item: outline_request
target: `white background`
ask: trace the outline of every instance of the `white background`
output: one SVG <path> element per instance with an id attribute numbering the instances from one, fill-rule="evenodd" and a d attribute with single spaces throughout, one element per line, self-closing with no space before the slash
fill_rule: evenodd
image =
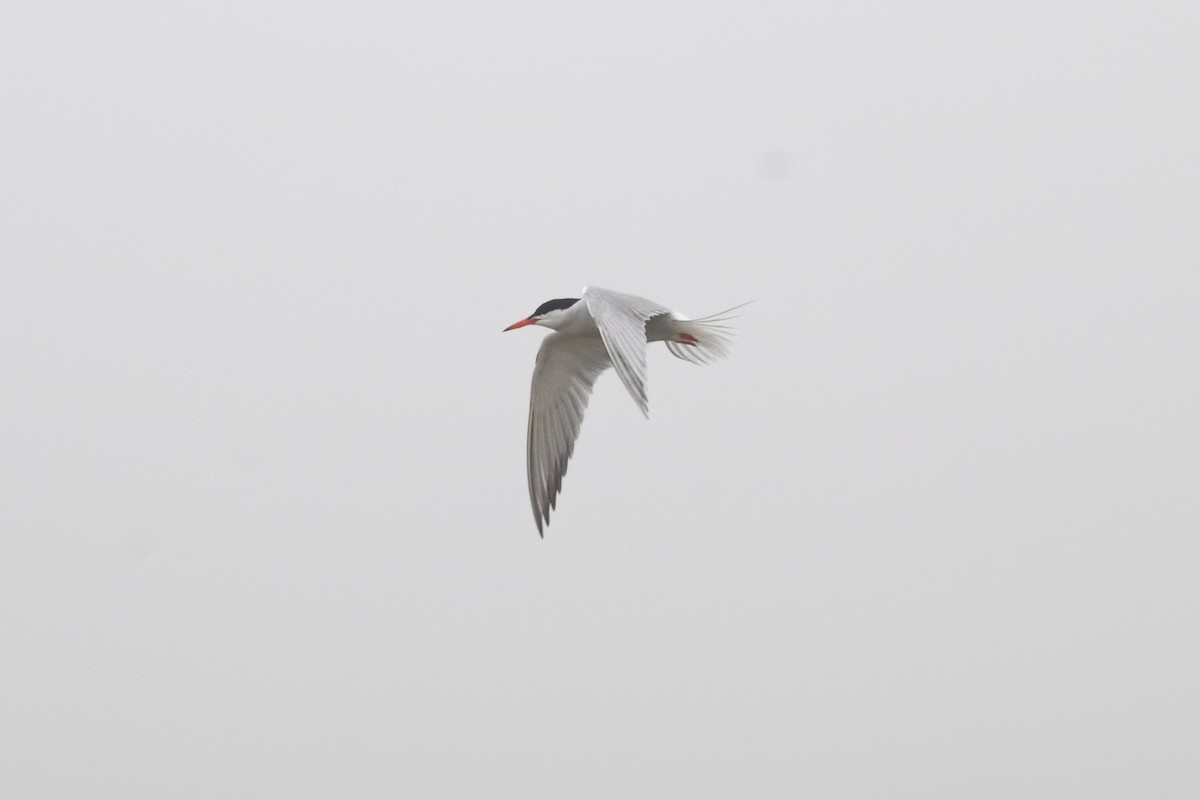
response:
<path id="1" fill-rule="evenodd" d="M 1200 493 L 1200 16 L 1194 3 L 392 3 L 17 3 L 0 17 L 0 795 L 15 798 L 509 797 L 1186 798 L 1200 796 Z M 573 296 L 588 283 L 645 296 L 694 317 L 747 301 L 733 358 L 698 369 L 653 348 L 648 423 L 612 375 L 602 376 L 548 536 L 538 539 L 525 492 L 524 445 L 528 384 L 541 329 L 499 332 L 549 298 Z"/>

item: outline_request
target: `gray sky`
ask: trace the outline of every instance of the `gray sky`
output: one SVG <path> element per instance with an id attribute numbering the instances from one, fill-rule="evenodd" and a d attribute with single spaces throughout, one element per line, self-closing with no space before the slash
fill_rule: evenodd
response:
<path id="1" fill-rule="evenodd" d="M 0 14 L 0 740 L 0 796 L 19 798 L 449 797 L 1190 798 L 1200 794 L 1200 492 L 1200 14 L 1195 3 L 705 3 L 507 4 L 22 3 Z M 647 423 L 612 374 L 602 377 L 546 540 L 538 540 L 525 491 L 524 442 L 529 379 L 542 331 L 499 332 L 549 298 L 573 296 L 588 283 L 642 295 L 696 317 L 745 301 L 734 358 L 700 369 L 653 350 Z"/>

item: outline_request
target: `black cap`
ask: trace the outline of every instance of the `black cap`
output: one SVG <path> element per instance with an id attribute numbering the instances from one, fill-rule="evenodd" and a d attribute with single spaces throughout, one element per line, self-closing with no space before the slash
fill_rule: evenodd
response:
<path id="1" fill-rule="evenodd" d="M 579 301 L 579 298 L 569 298 L 565 299 L 556 299 L 548 301 L 540 305 L 530 317 L 540 317 L 553 310 L 564 310 L 572 306 Z"/>

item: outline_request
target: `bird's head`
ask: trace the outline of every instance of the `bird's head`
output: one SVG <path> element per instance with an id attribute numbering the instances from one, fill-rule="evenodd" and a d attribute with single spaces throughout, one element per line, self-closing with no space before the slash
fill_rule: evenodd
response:
<path id="1" fill-rule="evenodd" d="M 579 298 L 568 298 L 566 299 L 556 299 L 548 301 L 539 306 L 530 316 L 511 325 L 503 330 L 508 331 L 529 325 L 540 325 L 557 330 L 560 322 L 564 320 L 566 313 L 575 303 L 579 302 Z"/>

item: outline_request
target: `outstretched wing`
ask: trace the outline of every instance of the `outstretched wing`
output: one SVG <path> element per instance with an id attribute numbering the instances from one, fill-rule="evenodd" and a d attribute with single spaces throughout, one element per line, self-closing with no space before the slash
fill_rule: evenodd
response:
<path id="1" fill-rule="evenodd" d="M 527 440 L 527 467 L 530 498 L 540 537 L 555 504 L 581 425 L 595 380 L 612 363 L 602 342 L 594 338 L 553 333 L 545 337 L 538 352 L 532 383 Z"/>
<path id="2" fill-rule="evenodd" d="M 584 287 L 583 298 L 600 332 L 603 343 L 618 375 L 644 415 L 648 416 L 646 321 L 653 317 L 671 312 L 667 309 L 643 298 L 593 287 Z"/>

